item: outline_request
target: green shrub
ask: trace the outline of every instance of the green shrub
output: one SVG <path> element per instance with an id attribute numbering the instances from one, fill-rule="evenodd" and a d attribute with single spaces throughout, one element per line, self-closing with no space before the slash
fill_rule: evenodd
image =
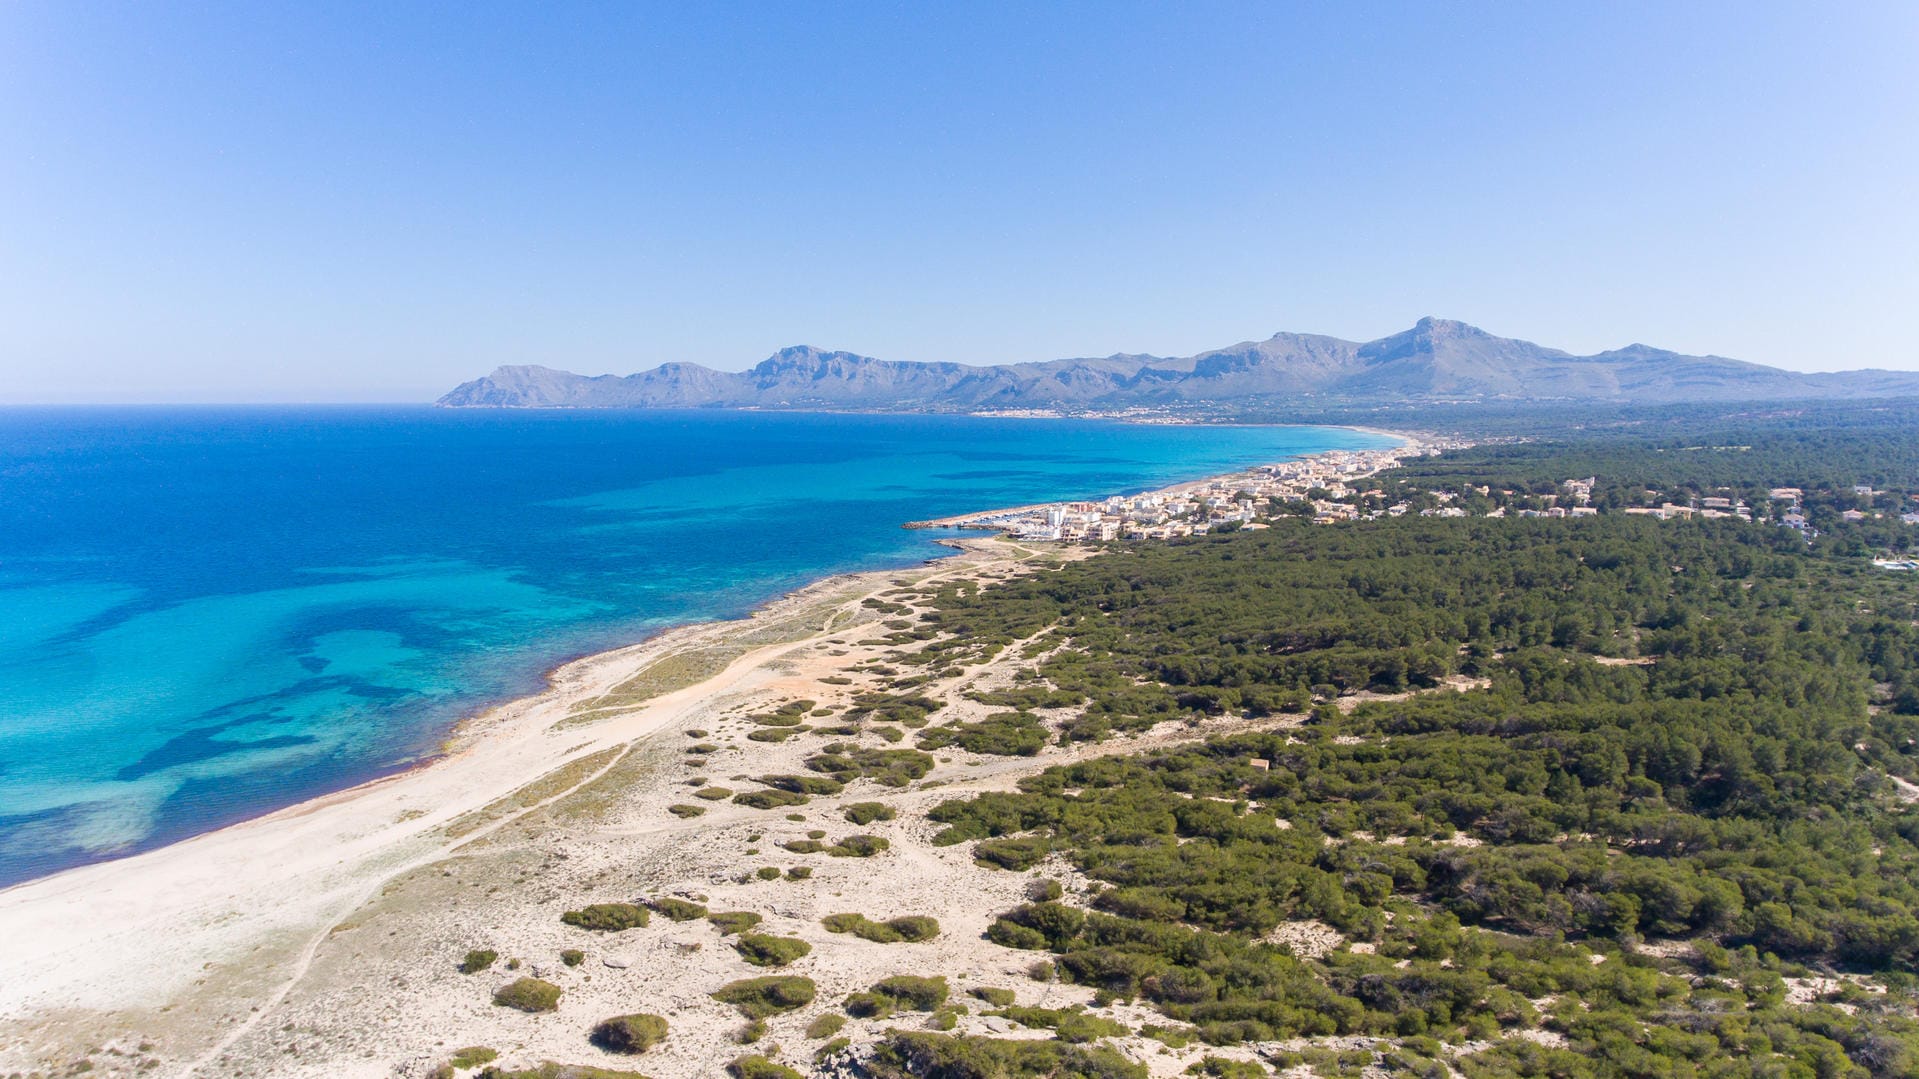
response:
<path id="1" fill-rule="evenodd" d="M 642 1013 L 608 1018 L 594 1027 L 590 1035 L 590 1042 L 609 1052 L 628 1054 L 642 1053 L 667 1037 L 668 1029 L 666 1021 L 660 1016 Z"/>
<path id="2" fill-rule="evenodd" d="M 916 743 L 923 749 L 937 749 L 954 745 L 973 753 L 1010 756 L 1033 756 L 1043 749 L 1049 738 L 1048 730 L 1035 715 L 1025 712 L 994 713 L 978 723 L 952 724 L 926 729 L 919 736 Z"/>
<path id="3" fill-rule="evenodd" d="M 495 1004 L 531 1013 L 549 1012 L 555 1010 L 562 992 L 560 987 L 536 978 L 523 977 L 495 990 L 493 1000 Z"/>
<path id="4" fill-rule="evenodd" d="M 716 926 L 722 935 L 729 935 L 750 929 L 762 922 L 762 916 L 758 913 L 746 911 L 709 912 L 707 919 Z"/>
<path id="5" fill-rule="evenodd" d="M 838 1013 L 824 1013 L 809 1024 L 805 1031 L 807 1038 L 816 1040 L 832 1038 L 845 1026 L 846 1018 Z"/>
<path id="6" fill-rule="evenodd" d="M 804 726 L 792 727 L 762 727 L 748 732 L 747 738 L 752 741 L 770 743 L 778 743 L 783 742 L 794 736 L 805 733 L 811 728 Z"/>
<path id="7" fill-rule="evenodd" d="M 1078 1046 L 1052 1041 L 995 1039 L 915 1032 L 892 1031 L 877 1047 L 865 1065 L 877 1079 L 906 1079 L 910 1077 L 1036 1079 L 1148 1079 L 1148 1069 L 1107 1048 Z"/>
<path id="8" fill-rule="evenodd" d="M 794 853 L 807 854 L 815 854 L 826 850 L 826 846 L 817 840 L 809 839 L 787 841 L 781 844 L 782 848 Z"/>
<path id="9" fill-rule="evenodd" d="M 811 979 L 801 976 L 765 976 L 733 981 L 710 995 L 719 1002 L 736 1006 L 748 1019 L 762 1018 L 804 1007 L 815 1000 L 817 987 Z"/>
<path id="10" fill-rule="evenodd" d="M 781 871 L 778 867 L 770 866 L 763 866 L 756 870 L 754 876 L 761 880 L 766 880 L 768 881 L 778 879 L 781 875 Z"/>
<path id="11" fill-rule="evenodd" d="M 857 1017 L 883 1018 L 899 1011 L 933 1011 L 946 1001 L 949 989 L 944 976 L 928 977 L 897 975 L 878 981 L 867 991 L 850 994 L 844 1004 L 846 1011 Z"/>
<path id="12" fill-rule="evenodd" d="M 808 866 L 796 866 L 788 868 L 785 875 L 788 880 L 795 881 L 808 879 L 812 876 L 813 868 Z"/>
<path id="13" fill-rule="evenodd" d="M 770 967 L 785 966 L 811 953 L 811 945 L 797 938 L 783 937 L 752 933 L 740 935 L 733 947 L 749 963 L 757 966 Z"/>
<path id="14" fill-rule="evenodd" d="M 974 848 L 975 863 L 984 867 L 1021 871 L 1031 868 L 1044 859 L 1052 847 L 1048 840 L 1036 837 L 1019 837 L 980 841 Z"/>
<path id="15" fill-rule="evenodd" d="M 577 967 L 584 961 L 584 952 L 578 949 L 565 949 L 560 952 L 560 957 L 563 964 L 568 967 Z"/>
<path id="16" fill-rule="evenodd" d="M 939 925 L 935 919 L 925 916 L 905 916 L 882 922 L 876 922 L 859 913 L 841 913 L 822 918 L 822 925 L 831 932 L 852 934 L 863 939 L 880 943 L 917 942 L 928 940 L 938 935 Z"/>
<path id="17" fill-rule="evenodd" d="M 695 791 L 695 797 L 710 801 L 722 801 L 732 797 L 734 792 L 727 788 L 715 786 L 706 786 Z"/>
<path id="18" fill-rule="evenodd" d="M 684 922 L 707 917 L 708 913 L 707 908 L 699 904 L 672 897 L 658 897 L 648 901 L 646 905 L 649 909 L 675 922 Z"/>
<path id="19" fill-rule="evenodd" d="M 683 819 L 701 816 L 706 812 L 706 807 L 692 804 L 679 803 L 667 806 L 668 812 Z"/>
<path id="20" fill-rule="evenodd" d="M 498 1052 L 490 1047 L 480 1046 L 472 1046 L 456 1050 L 450 1060 L 451 1066 L 457 1069 L 472 1069 L 489 1063 L 498 1058 Z"/>
<path id="21" fill-rule="evenodd" d="M 836 857 L 868 857 L 887 850 L 891 844 L 882 837 L 861 834 L 846 837 L 827 849 L 826 853 Z"/>
<path id="22" fill-rule="evenodd" d="M 1015 1001 L 1016 995 L 1012 990 L 992 987 L 976 987 L 969 991 L 974 997 L 996 1007 L 1004 1007 L 1012 1005 Z"/>
<path id="23" fill-rule="evenodd" d="M 458 968 L 462 973 L 471 974 L 486 970 L 497 960 L 498 956 L 494 950 L 476 949 L 468 952 L 463 959 Z"/>
<path id="24" fill-rule="evenodd" d="M 843 784 L 834 778 L 823 776 L 780 774 L 759 777 L 758 782 L 769 787 L 794 793 L 810 795 L 831 795 L 839 793 L 843 788 Z"/>
<path id="25" fill-rule="evenodd" d="M 764 810 L 802 805 L 810 801 L 809 796 L 775 788 L 746 792 L 733 796 L 732 802 L 753 808 Z"/>
<path id="26" fill-rule="evenodd" d="M 1009 1019 L 1026 1027 L 1040 1029 L 1053 1029 L 1060 1040 L 1073 1043 L 1084 1043 L 1101 1037 L 1118 1036 L 1128 1033 L 1128 1028 L 1116 1021 L 1088 1014 L 1079 1007 L 1067 1009 L 1052 1009 L 1009 1006 L 987 1014 Z"/>
<path id="27" fill-rule="evenodd" d="M 629 903 L 605 903 L 590 905 L 580 910 L 564 912 L 561 919 L 565 924 L 593 931 L 617 932 L 648 925 L 649 919 L 648 911 L 643 907 Z"/>
<path id="28" fill-rule="evenodd" d="M 896 819 L 897 809 L 881 802 L 868 801 L 850 804 L 844 811 L 845 819 L 857 826 L 862 826 L 875 821 L 884 821 Z"/>
<path id="29" fill-rule="evenodd" d="M 726 1066 L 727 1073 L 735 1079 L 804 1079 L 801 1073 L 791 1068 L 774 1062 L 762 1056 L 750 1055 L 737 1058 Z"/>

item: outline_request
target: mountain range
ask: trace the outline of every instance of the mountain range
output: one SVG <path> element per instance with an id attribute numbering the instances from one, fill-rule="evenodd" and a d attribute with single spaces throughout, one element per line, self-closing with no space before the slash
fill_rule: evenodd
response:
<path id="1" fill-rule="evenodd" d="M 1043 409 L 1067 411 L 1202 405 L 1274 405 L 1300 401 L 1385 401 L 1598 400 L 1623 403 L 1919 396 L 1919 372 L 1875 370 L 1806 374 L 1715 356 L 1691 356 L 1638 344 L 1585 357 L 1490 333 L 1465 323 L 1428 317 L 1403 332 L 1369 342 L 1287 332 L 1186 357 L 1131 354 L 990 366 L 884 360 L 803 346 L 785 348 L 744 372 L 727 372 L 675 361 L 637 374 L 586 376 L 536 365 L 505 366 L 455 388 L 439 400 L 440 405 L 469 407 L 693 408 L 704 407 L 956 411 Z"/>

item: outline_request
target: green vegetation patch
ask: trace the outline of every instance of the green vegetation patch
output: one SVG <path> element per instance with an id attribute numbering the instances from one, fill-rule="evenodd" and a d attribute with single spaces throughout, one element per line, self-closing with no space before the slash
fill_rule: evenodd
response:
<path id="1" fill-rule="evenodd" d="M 897 809 L 882 802 L 867 801 L 850 804 L 844 809 L 844 818 L 858 827 L 877 821 L 889 821 L 897 818 Z"/>
<path id="2" fill-rule="evenodd" d="M 1063 1042 L 982 1038 L 915 1032 L 892 1031 L 877 1047 L 866 1063 L 867 1070 L 878 1079 L 946 1079 L 950 1077 L 992 1077 L 996 1079 L 1148 1079 L 1147 1066 L 1134 1063 L 1110 1048 L 1067 1044 Z"/>
<path id="3" fill-rule="evenodd" d="M 461 973 L 470 974 L 481 972 L 491 967 L 499 959 L 496 951 L 488 949 L 475 949 L 466 953 L 458 967 Z"/>
<path id="4" fill-rule="evenodd" d="M 695 791 L 694 797 L 710 801 L 723 801 L 733 796 L 733 791 L 724 787 L 710 786 L 705 786 Z"/>
<path id="5" fill-rule="evenodd" d="M 698 805 L 680 803 L 667 806 L 669 813 L 682 818 L 691 818 L 701 816 L 707 811 L 707 807 Z"/>
<path id="6" fill-rule="evenodd" d="M 844 913 L 830 915 L 822 919 L 822 924 L 829 932 L 848 933 L 866 940 L 882 943 L 918 942 L 932 939 L 938 935 L 940 928 L 936 920 L 927 916 L 904 916 L 881 922 L 874 921 L 859 913 Z"/>
<path id="7" fill-rule="evenodd" d="M 523 977 L 495 990 L 492 997 L 494 1004 L 531 1013 L 549 1012 L 556 1009 L 562 993 L 560 986 L 535 978 Z"/>
<path id="8" fill-rule="evenodd" d="M 747 1055 L 735 1059 L 726 1066 L 727 1073 L 735 1079 L 804 1079 L 800 1072 L 758 1055 Z"/>
<path id="9" fill-rule="evenodd" d="M 830 795 L 839 793 L 843 788 L 843 784 L 837 780 L 828 776 L 790 775 L 769 775 L 760 777 L 756 782 L 778 789 L 806 795 Z"/>
<path id="10" fill-rule="evenodd" d="M 913 749 L 880 749 L 835 742 L 822 746 L 822 752 L 806 759 L 805 766 L 810 770 L 827 774 L 842 784 L 862 778 L 870 778 L 884 786 L 902 787 L 930 772 L 936 762 L 931 755 Z"/>
<path id="11" fill-rule="evenodd" d="M 705 917 L 725 936 L 751 929 L 762 921 L 762 916 L 756 912 L 744 911 L 709 912 Z"/>
<path id="12" fill-rule="evenodd" d="M 803 805 L 809 802 L 810 798 L 806 795 L 776 788 L 741 793 L 734 796 L 732 802 L 757 809 L 768 810 Z"/>
<path id="13" fill-rule="evenodd" d="M 1125 1025 L 1112 1020 L 1086 1013 L 1083 1008 L 1053 1009 L 1009 1006 L 986 1014 L 1006 1018 L 1029 1028 L 1053 1030 L 1059 1039 L 1071 1043 L 1084 1043 L 1103 1037 L 1112 1037 L 1126 1035 L 1130 1031 Z"/>
<path id="14" fill-rule="evenodd" d="M 666 1038 L 669 1029 L 665 1019 L 656 1015 L 640 1013 L 606 1019 L 595 1026 L 589 1036 L 590 1041 L 600 1048 L 610 1052 L 626 1054 L 642 1053 Z"/>
<path id="15" fill-rule="evenodd" d="M 593 931 L 616 932 L 647 926 L 649 921 L 648 911 L 644 907 L 629 903 L 602 903 L 563 913 L 562 920 L 565 924 Z"/>
<path id="16" fill-rule="evenodd" d="M 826 849 L 826 853 L 835 857 L 870 857 L 889 849 L 890 845 L 889 841 L 882 837 L 862 834 L 856 834 L 841 839 Z"/>
<path id="17" fill-rule="evenodd" d="M 844 1005 L 848 1013 L 861 1018 L 883 1018 L 901 1011 L 932 1012 L 946 1002 L 950 990 L 944 976 L 928 977 L 897 975 L 877 981 L 869 990 L 849 995 Z"/>
<path id="18" fill-rule="evenodd" d="M 814 1019 L 805 1030 L 806 1038 L 817 1040 L 828 1039 L 837 1035 L 847 1022 L 846 1016 L 836 1013 L 825 1013 Z"/>
<path id="19" fill-rule="evenodd" d="M 740 935 L 733 945 L 736 951 L 749 963 L 757 966 L 774 967 L 785 966 L 809 954 L 812 950 L 810 944 L 800 939 L 752 933 Z"/>
<path id="20" fill-rule="evenodd" d="M 995 713 L 976 723 L 950 724 L 925 729 L 918 735 L 917 744 L 923 749 L 937 749 L 953 746 L 975 753 L 1008 756 L 1035 756 L 1048 742 L 1051 734 L 1038 717 L 1032 713 L 1015 711 Z"/>
<path id="21" fill-rule="evenodd" d="M 675 922 L 684 922 L 709 917 L 709 912 L 703 905 L 674 897 L 655 897 L 646 903 L 647 908 Z"/>
<path id="22" fill-rule="evenodd" d="M 471 1046 L 456 1050 L 452 1055 L 449 1062 L 455 1069 L 467 1069 L 476 1068 L 489 1063 L 498 1058 L 498 1052 L 490 1047 L 480 1046 Z"/>
<path id="23" fill-rule="evenodd" d="M 801 976 L 779 976 L 775 975 L 733 981 L 711 994 L 715 1000 L 736 1006 L 748 1019 L 758 1019 L 798 1009 L 812 1003 L 818 991 L 812 979 Z"/>

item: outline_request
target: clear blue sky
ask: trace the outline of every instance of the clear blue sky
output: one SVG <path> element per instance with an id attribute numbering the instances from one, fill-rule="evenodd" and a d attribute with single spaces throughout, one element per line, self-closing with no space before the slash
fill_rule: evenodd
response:
<path id="1" fill-rule="evenodd" d="M 897 359 L 999 362 L 1130 351 L 1183 354 L 1289 329 L 1371 339 L 1432 313 L 1582 353 L 1636 341 L 1805 369 L 1919 365 L 1919 3 L 921 5 L 579 3 L 100 3 L 11 0 L 0 5 L 0 401 L 420 400 L 502 363 L 536 362 L 599 374 L 683 359 L 736 370 L 787 344 L 806 343 Z"/>

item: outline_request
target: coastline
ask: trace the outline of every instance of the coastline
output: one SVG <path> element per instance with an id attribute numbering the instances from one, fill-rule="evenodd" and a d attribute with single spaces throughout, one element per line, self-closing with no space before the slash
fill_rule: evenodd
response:
<path id="1" fill-rule="evenodd" d="M 958 552 L 913 566 L 831 574 L 771 599 L 742 618 L 669 627 L 639 642 L 562 661 L 546 673 L 542 691 L 479 710 L 450 728 L 437 754 L 396 772 L 139 854 L 64 870 L 0 890 L 0 937 L 10 941 L 8 990 L 0 998 L 0 1068 L 40 1066 L 57 1045 L 102 1044 L 129 1030 L 177 1029 L 181 1049 L 196 1049 L 195 1059 L 175 1074 L 192 1074 L 250 1028 L 249 1015 L 270 1011 L 294 989 L 327 940 L 396 882 L 486 844 L 497 833 L 621 769 L 641 768 L 662 749 L 658 735 L 782 675 L 792 656 L 870 615 L 859 606 L 899 581 L 989 577 L 1013 572 L 1030 559 L 1082 556 L 1050 544 L 1042 555 L 999 536 L 936 540 Z M 1233 472 L 1167 486 L 1171 491 L 1241 474 Z M 664 666 L 691 670 L 679 679 L 648 674 Z M 1371 431 L 1398 440 L 1397 451 L 1419 444 L 1414 437 Z"/>

